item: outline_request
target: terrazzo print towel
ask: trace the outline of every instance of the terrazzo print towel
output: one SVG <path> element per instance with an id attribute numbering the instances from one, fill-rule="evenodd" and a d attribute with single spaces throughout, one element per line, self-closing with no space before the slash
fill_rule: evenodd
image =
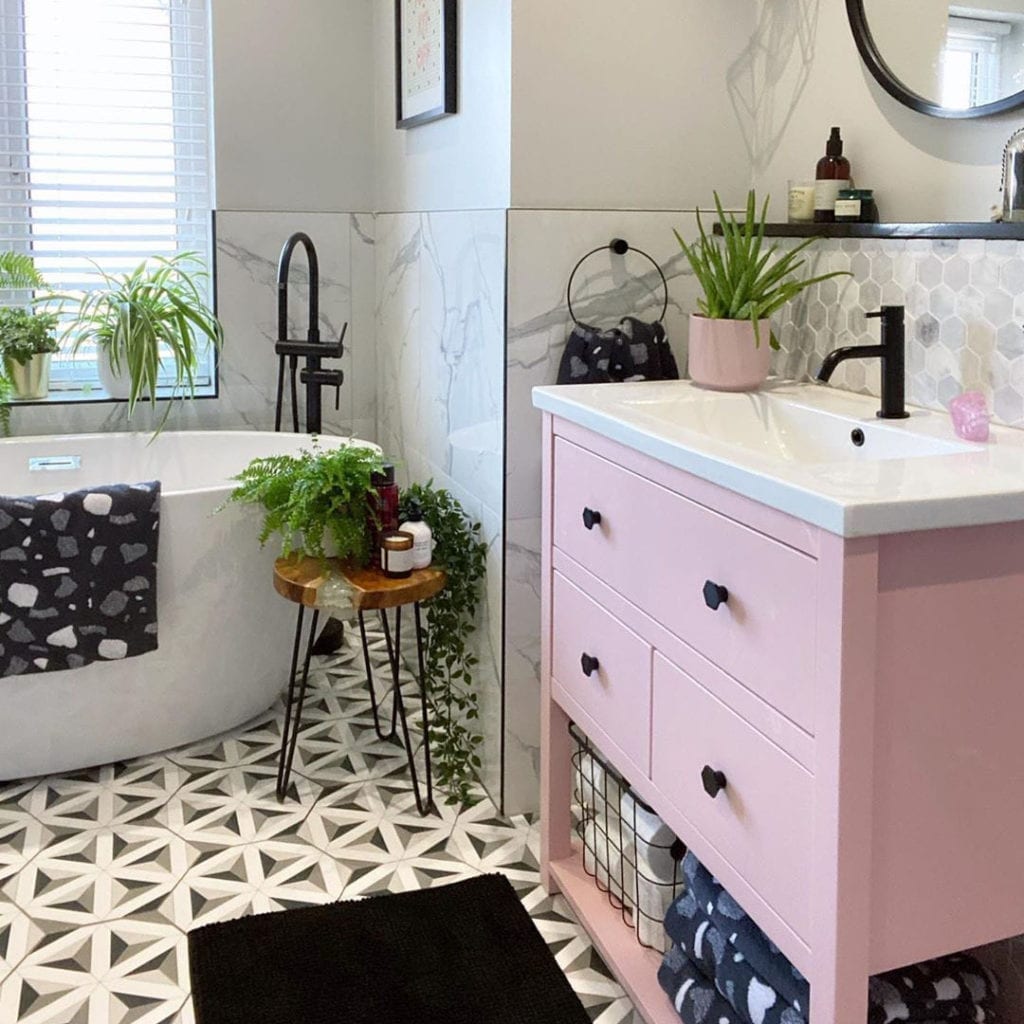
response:
<path id="1" fill-rule="evenodd" d="M 740 1019 L 726 1000 L 722 998 L 711 983 L 678 947 L 674 947 L 666 953 L 658 973 L 659 983 L 671 1000 L 683 1024 L 738 1024 Z M 914 1024 L 948 1024 L 948 1021 L 914 1019 Z M 972 1021 L 972 1016 L 958 1018 L 961 1022 Z"/>
<path id="2" fill-rule="evenodd" d="M 658 973 L 659 983 L 671 1000 L 674 1007 L 684 1024 L 741 1024 L 741 1019 L 715 989 L 715 987 L 679 948 L 674 946 L 665 954 Z"/>
<path id="3" fill-rule="evenodd" d="M 871 979 L 868 1021 L 874 1024 L 887 1024 L 925 1020 L 985 1024 L 994 1020 L 990 1006 L 994 992 L 990 978 L 972 957 L 957 956 L 919 965 L 904 971 Z M 688 892 L 676 900 L 666 917 L 665 923 L 667 934 L 713 984 L 719 995 L 729 1003 L 742 1024 L 806 1024 L 806 1006 L 786 1003 L 779 993 L 759 977 L 741 952 L 728 941 L 698 904 L 694 895 Z"/>
<path id="4" fill-rule="evenodd" d="M 688 853 L 683 862 L 683 872 L 691 892 L 719 930 L 746 958 L 754 972 L 790 1005 L 808 1007 L 810 998 L 809 984 L 785 956 L 768 938 L 692 853 Z"/>
<path id="5" fill-rule="evenodd" d="M 693 892 L 686 892 L 675 901 L 666 916 L 665 927 L 670 938 L 713 983 L 719 995 L 727 1001 L 742 1024 L 806 1024 L 806 1005 L 787 1003 L 778 992 L 759 977 L 741 952 L 732 945 L 698 904 Z"/>
<path id="6" fill-rule="evenodd" d="M 157 606 L 157 562 L 159 531 L 160 482 L 127 484 L 35 497 L 0 497 L 0 677 L 73 669 L 95 662 L 119 660 L 151 652 L 158 647 Z"/>
<path id="7" fill-rule="evenodd" d="M 716 981 L 717 990 L 733 1004 L 746 1024 L 796 1024 L 802 1017 L 782 1017 L 785 1007 L 808 1007 L 809 989 L 806 980 L 691 853 L 684 859 L 683 868 L 690 890 L 675 902 L 666 917 L 666 929 L 673 940 L 693 950 L 703 920 L 716 929 L 715 943 L 702 931 L 699 955 L 693 957 Z M 999 989 L 995 977 L 969 954 L 956 954 L 870 978 L 869 1024 L 952 1021 L 985 1024 L 997 1020 L 990 1006 Z"/>

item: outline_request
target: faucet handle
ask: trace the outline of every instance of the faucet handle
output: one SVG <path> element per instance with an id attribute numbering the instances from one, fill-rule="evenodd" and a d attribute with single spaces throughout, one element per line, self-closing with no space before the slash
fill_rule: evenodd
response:
<path id="1" fill-rule="evenodd" d="M 893 305 L 884 305 L 877 311 L 865 314 L 865 319 L 887 319 L 893 316 L 903 317 L 905 313 L 905 307 L 902 305 Z"/>

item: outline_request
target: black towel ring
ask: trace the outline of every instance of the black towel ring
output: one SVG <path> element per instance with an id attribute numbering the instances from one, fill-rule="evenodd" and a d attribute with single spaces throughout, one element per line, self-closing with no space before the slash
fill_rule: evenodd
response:
<path id="1" fill-rule="evenodd" d="M 624 256 L 631 250 L 646 259 L 653 265 L 661 280 L 664 291 L 664 301 L 662 310 L 657 320 L 663 322 L 669 306 L 669 290 L 667 280 L 663 271 L 658 262 L 646 252 L 629 244 L 625 239 L 615 238 L 609 244 L 598 247 L 585 254 L 577 263 L 570 275 L 566 293 L 568 310 L 571 318 L 576 325 L 582 327 L 590 326 L 581 322 L 575 314 L 572 303 L 572 287 L 576 274 L 587 259 L 601 252 L 610 251 L 617 255 Z"/>

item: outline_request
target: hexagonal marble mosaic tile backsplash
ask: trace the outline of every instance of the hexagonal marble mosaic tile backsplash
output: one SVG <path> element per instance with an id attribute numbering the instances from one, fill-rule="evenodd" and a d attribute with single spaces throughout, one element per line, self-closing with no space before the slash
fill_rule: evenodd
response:
<path id="1" fill-rule="evenodd" d="M 806 267 L 815 275 L 838 270 L 851 272 L 852 277 L 836 278 L 811 287 L 796 301 L 788 305 L 775 326 L 782 349 L 776 356 L 775 372 L 792 379 L 815 373 L 827 352 L 845 345 L 877 343 L 879 324 L 864 317 L 884 304 L 904 304 L 907 311 L 907 348 L 908 402 L 940 410 L 962 391 L 976 388 L 986 394 L 996 422 L 1024 428 L 1024 242 L 975 240 L 820 240 L 810 248 Z M 833 378 L 833 385 L 864 393 L 879 394 L 880 372 L 878 360 L 851 360 L 841 365 Z"/>

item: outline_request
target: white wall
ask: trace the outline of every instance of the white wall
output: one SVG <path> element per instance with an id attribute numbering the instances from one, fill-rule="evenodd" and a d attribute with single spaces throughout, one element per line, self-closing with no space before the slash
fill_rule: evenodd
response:
<path id="1" fill-rule="evenodd" d="M 380 212 L 499 209 L 509 206 L 511 71 L 511 0 L 465 0 L 459 3 L 459 114 L 410 130 L 395 129 L 395 78 L 394 5 L 388 0 L 374 0 L 373 34 L 374 144 L 375 208 Z"/>
<path id="2" fill-rule="evenodd" d="M 946 44 L 949 27 L 949 0 L 903 0 L 895 4 L 888 0 L 870 0 L 865 5 L 872 34 L 887 62 L 903 83 L 925 98 L 936 99 L 941 95 L 941 56 Z"/>
<path id="3" fill-rule="evenodd" d="M 774 215 L 783 218 L 787 178 L 812 178 L 831 125 L 841 125 L 857 185 L 875 188 L 883 221 L 988 220 L 990 207 L 1000 201 L 1001 158 L 1005 141 L 1020 122 L 1020 114 L 972 121 L 952 121 L 928 117 L 905 108 L 881 89 L 861 64 L 843 5 L 835 0 L 758 0 L 760 22 L 755 44 L 768 47 L 783 46 L 801 26 L 806 42 L 795 47 L 785 74 L 778 74 L 770 61 L 759 77 L 765 116 L 782 130 L 755 137 L 750 153 L 758 186 L 775 196 Z"/>
<path id="4" fill-rule="evenodd" d="M 728 203 L 736 200 L 749 183 L 749 165 L 732 108 L 743 82 L 729 82 L 730 70 L 740 58 L 754 24 L 751 0 L 647 0 L 642 6 L 613 0 L 517 0 L 513 13 L 513 156 L 512 205 L 517 208 L 601 209 L 676 209 L 710 203 L 712 189 L 718 189 Z"/>
<path id="5" fill-rule="evenodd" d="M 372 166 L 370 143 L 372 132 L 372 62 L 371 31 L 374 6 L 390 6 L 382 0 L 291 0 L 275 2 L 244 0 L 212 0 L 216 175 L 216 207 L 221 210 L 338 212 L 372 210 Z"/>

